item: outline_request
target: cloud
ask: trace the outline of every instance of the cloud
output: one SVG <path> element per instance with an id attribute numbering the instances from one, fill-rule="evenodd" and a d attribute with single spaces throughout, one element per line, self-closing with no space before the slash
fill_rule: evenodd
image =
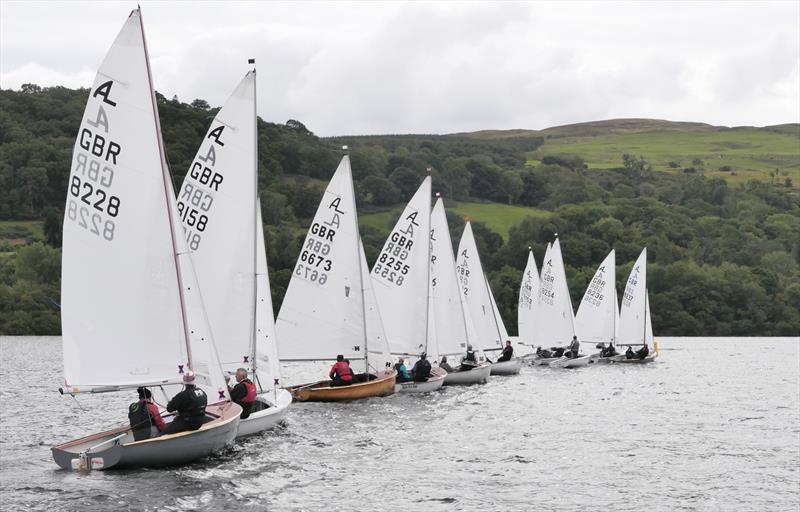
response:
<path id="1" fill-rule="evenodd" d="M 300 120 L 321 135 L 380 133 L 440 133 L 495 128 L 534 128 L 613 117 L 652 117 L 730 125 L 761 125 L 800 121 L 800 3 L 539 2 L 533 3 L 450 3 L 396 2 L 392 3 L 143 2 L 143 13 L 157 90 L 185 101 L 203 97 L 213 105 L 221 104 L 247 69 L 246 58 L 258 58 L 259 115 L 271 121 Z M 0 10 L 0 86 L 13 89 L 26 82 L 74 87 L 90 85 L 93 73 L 128 12 L 119 3 L 28 3 L 3 1 Z"/>

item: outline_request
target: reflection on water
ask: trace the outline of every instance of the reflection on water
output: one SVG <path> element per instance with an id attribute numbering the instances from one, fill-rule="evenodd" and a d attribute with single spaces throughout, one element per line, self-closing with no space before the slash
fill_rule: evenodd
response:
<path id="1" fill-rule="evenodd" d="M 61 378 L 61 354 L 59 338 L 0 338 L 0 501 L 2 510 L 192 510 L 196 509 L 241 510 L 359 510 L 396 503 L 432 510 L 538 510 L 797 510 L 800 505 L 800 341 L 796 339 L 661 339 L 662 360 L 654 365 L 594 366 L 572 371 L 528 367 L 515 377 L 494 377 L 485 387 L 449 388 L 427 396 L 400 395 L 345 404 L 294 404 L 282 429 L 242 442 L 218 457 L 176 469 L 95 472 L 84 475 L 57 470 L 48 450 L 52 444 L 125 422 L 127 406 L 136 393 L 117 393 L 71 399 L 57 394 Z M 286 383 L 324 375 L 328 365 L 287 366 Z"/>

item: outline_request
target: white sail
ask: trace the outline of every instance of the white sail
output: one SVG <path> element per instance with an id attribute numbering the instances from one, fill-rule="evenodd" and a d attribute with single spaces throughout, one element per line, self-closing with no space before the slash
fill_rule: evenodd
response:
<path id="1" fill-rule="evenodd" d="M 257 201 L 256 258 L 256 328 L 255 351 L 256 381 L 260 390 L 274 389 L 281 386 L 280 364 L 278 356 L 273 307 L 264 239 L 260 202 Z"/>
<path id="2" fill-rule="evenodd" d="M 175 242 L 170 224 L 169 176 L 164 165 L 156 103 L 152 88 L 140 13 L 136 10 L 130 15 L 103 61 L 92 85 L 73 153 L 63 229 L 62 270 L 62 323 L 65 381 L 68 390 L 74 392 L 105 386 L 130 386 L 161 381 L 180 381 L 180 372 L 188 363 L 188 338 L 185 327 Z"/>
<path id="3" fill-rule="evenodd" d="M 573 310 L 568 288 L 559 241 L 557 237 L 543 259 L 538 302 L 536 308 L 535 321 L 537 327 L 535 331 L 534 344 L 538 346 L 563 346 L 568 344 L 575 334 Z"/>
<path id="4" fill-rule="evenodd" d="M 373 289 L 383 316 L 384 325 L 392 352 L 396 354 L 419 354 L 426 350 L 428 325 L 429 263 L 429 242 L 431 206 L 431 178 L 427 176 L 411 199 L 387 239 L 371 273 Z"/>
<path id="5" fill-rule="evenodd" d="M 306 236 L 276 322 L 279 353 L 282 361 L 293 360 L 329 360 L 340 354 L 351 360 L 365 359 L 365 326 L 362 278 L 359 259 L 357 216 L 349 156 L 344 156 L 325 191 L 321 202 Z"/>
<path id="6" fill-rule="evenodd" d="M 442 199 L 438 198 L 434 206 L 431 221 L 431 299 L 432 321 L 431 336 L 435 338 L 438 355 L 452 356 L 465 354 L 468 338 L 467 327 L 457 275 L 452 242 Z M 432 355 L 429 341 L 429 355 L 432 361 L 437 358 Z"/>
<path id="7" fill-rule="evenodd" d="M 467 306 L 474 327 L 477 333 L 477 339 L 474 348 L 484 350 L 502 348 L 503 344 L 494 311 L 487 281 L 483 271 L 470 222 L 467 222 L 459 244 L 456 261 L 459 281 L 464 302 Z"/>
<path id="8" fill-rule="evenodd" d="M 373 291 L 369 268 L 362 243 L 360 242 L 360 249 L 362 280 L 364 288 L 363 293 L 365 304 L 365 316 L 369 353 L 369 364 L 373 371 L 379 371 L 391 366 L 392 360 L 388 340 L 385 333 L 382 317 Z"/>
<path id="9" fill-rule="evenodd" d="M 518 334 L 520 342 L 529 345 L 533 345 L 534 333 L 536 326 L 534 319 L 535 306 L 538 302 L 539 284 L 539 273 L 533 253 L 529 248 L 528 260 L 524 271 L 519 293 L 518 308 Z"/>
<path id="10" fill-rule="evenodd" d="M 636 261 L 629 275 L 623 296 L 620 313 L 619 344 L 643 344 L 645 335 L 646 311 L 646 299 L 647 295 L 646 284 L 646 267 L 647 257 L 645 248 Z"/>
<path id="11" fill-rule="evenodd" d="M 256 212 L 256 147 L 255 70 L 248 72 L 213 120 L 184 179 L 177 204 L 184 233 L 200 283 L 200 287 L 224 369 L 231 372 L 240 367 L 249 367 L 255 334 Z"/>
<path id="12" fill-rule="evenodd" d="M 610 343 L 615 342 L 615 333 L 617 321 L 617 312 L 615 286 L 616 279 L 615 268 L 615 251 L 612 250 L 599 266 L 590 282 L 584 295 L 575 318 L 576 329 L 580 336 L 581 341 L 596 343 Z"/>

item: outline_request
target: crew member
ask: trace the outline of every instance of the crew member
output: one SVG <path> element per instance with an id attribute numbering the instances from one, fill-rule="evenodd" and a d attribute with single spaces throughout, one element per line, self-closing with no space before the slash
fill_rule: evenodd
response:
<path id="1" fill-rule="evenodd" d="M 580 343 L 577 337 L 578 336 L 573 336 L 572 342 L 570 344 L 569 348 L 571 353 L 570 357 L 573 358 L 577 358 L 580 350 Z"/>
<path id="2" fill-rule="evenodd" d="M 130 404 L 128 415 L 133 435 L 136 441 L 147 439 L 158 436 L 165 428 L 165 423 L 159 412 L 158 408 L 152 400 L 152 394 L 150 390 L 144 387 L 138 387 L 137 391 L 139 399 L 137 402 Z"/>
<path id="3" fill-rule="evenodd" d="M 353 374 L 347 362 L 346 363 L 342 354 L 337 355 L 337 362 L 332 367 L 329 373 L 329 376 L 332 381 L 331 385 L 335 387 L 350 385 L 353 383 Z"/>
<path id="4" fill-rule="evenodd" d="M 455 371 L 448 363 L 447 356 L 442 356 L 441 363 L 440 361 L 439 367 L 446 371 L 446 372 L 451 373 L 455 372 Z"/>
<path id="5" fill-rule="evenodd" d="M 404 363 L 404 357 L 399 357 L 398 362 L 394 366 L 394 368 L 397 372 L 396 380 L 399 382 L 407 382 L 411 380 L 408 370 Z"/>
<path id="6" fill-rule="evenodd" d="M 207 403 L 207 397 L 204 391 L 200 388 L 195 386 L 195 376 L 192 371 L 188 371 L 183 375 L 184 389 L 173 397 L 167 404 L 167 411 L 177 413 L 173 421 L 167 424 L 163 432 L 165 434 L 172 434 L 184 431 L 191 431 L 199 429 L 205 421 L 205 411 Z"/>
<path id="7" fill-rule="evenodd" d="M 635 354 L 631 346 L 628 346 L 628 348 L 625 354 L 626 355 L 626 359 L 633 359 L 635 356 Z"/>
<path id="8" fill-rule="evenodd" d="M 412 370 L 413 378 L 415 382 L 423 382 L 427 381 L 431 374 L 431 364 L 427 359 L 427 355 L 424 351 L 420 356 L 420 358 L 415 364 Z"/>
<path id="9" fill-rule="evenodd" d="M 513 356 L 513 348 L 510 340 L 506 340 L 505 346 L 500 356 L 497 360 L 497 363 L 501 362 L 510 361 Z"/>
<path id="10" fill-rule="evenodd" d="M 241 406 L 242 410 L 241 419 L 246 419 L 253 411 L 253 406 L 256 400 L 257 390 L 255 384 L 249 379 L 247 370 L 239 367 L 236 371 L 235 377 L 237 384 L 232 387 L 228 384 L 228 390 L 233 402 Z M 226 376 L 226 382 L 229 382 L 230 378 Z"/>
<path id="11" fill-rule="evenodd" d="M 461 363 L 461 370 L 469 370 L 477 366 L 477 361 L 475 353 L 471 344 L 466 347 L 467 349 L 466 354 Z"/>

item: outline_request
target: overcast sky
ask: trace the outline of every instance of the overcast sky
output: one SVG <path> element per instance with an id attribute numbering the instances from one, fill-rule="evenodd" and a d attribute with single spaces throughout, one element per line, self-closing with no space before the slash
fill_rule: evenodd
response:
<path id="1" fill-rule="evenodd" d="M 765 125 L 800 121 L 800 1 L 781 2 L 639 3 L 632 2 L 434 3 L 391 3 L 141 2 L 157 91 L 187 102 L 199 97 L 220 106 L 247 70 L 247 57 L 258 59 L 259 116 L 275 123 L 297 118 L 319 135 L 387 133 L 446 133 L 484 129 L 539 128 L 584 121 L 624 117 L 645 117 L 728 125 Z M 17 88 L 24 83 L 89 87 L 99 64 L 135 2 L 104 3 L 0 1 L 0 88 Z"/>

